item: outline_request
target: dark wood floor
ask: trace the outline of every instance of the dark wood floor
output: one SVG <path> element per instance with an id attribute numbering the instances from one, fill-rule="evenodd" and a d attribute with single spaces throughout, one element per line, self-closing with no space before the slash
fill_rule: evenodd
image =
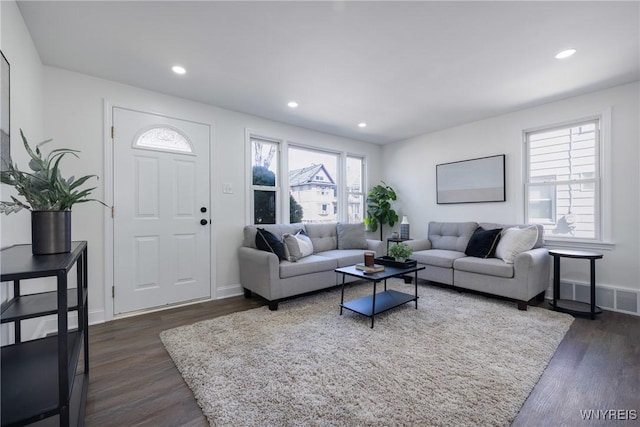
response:
<path id="1" fill-rule="evenodd" d="M 229 299 L 207 302 L 114 321 L 90 327 L 90 383 L 85 422 L 89 426 L 207 426 L 207 422 L 159 339 L 159 333 L 166 329 L 257 307 L 265 303 L 258 298 L 233 297 Z M 605 312 L 596 320 L 576 319 L 540 380 L 523 406 L 513 425 L 518 426 L 640 425 L 640 317 Z M 581 410 L 634 410 L 639 418 L 634 421 L 611 421 L 595 420 L 590 423 L 582 421 Z M 625 412 L 617 412 L 617 418 Z"/>

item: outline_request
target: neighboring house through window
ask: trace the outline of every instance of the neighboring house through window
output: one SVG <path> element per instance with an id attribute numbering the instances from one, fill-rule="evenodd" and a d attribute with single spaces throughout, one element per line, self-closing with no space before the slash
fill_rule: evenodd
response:
<path id="1" fill-rule="evenodd" d="M 339 154 L 311 149 L 305 147 L 289 146 L 288 153 L 290 203 L 295 203 L 301 207 L 302 215 L 301 222 L 338 222 L 337 209 L 338 201 L 337 180 L 339 164 Z"/>
<path id="2" fill-rule="evenodd" d="M 556 127 L 525 132 L 526 156 L 526 182 L 525 213 L 527 222 L 542 224 L 545 230 L 545 236 L 549 239 L 581 241 L 601 241 L 603 237 L 602 228 L 602 200 L 601 160 L 602 147 L 600 117 Z"/>
<path id="3" fill-rule="evenodd" d="M 247 130 L 247 138 L 250 155 L 251 175 L 250 194 L 247 199 L 250 206 L 250 224 L 262 224 L 308 222 L 362 222 L 364 209 L 364 157 L 340 152 L 328 151 L 290 144 L 286 141 L 256 136 Z M 288 218 L 281 214 L 288 211 Z M 286 172 L 282 177 L 281 170 Z"/>
<path id="4" fill-rule="evenodd" d="M 364 160 L 362 157 L 352 156 L 347 156 L 346 165 L 347 210 L 348 222 L 353 223 L 358 223 L 363 221 L 364 217 L 364 194 L 362 185 L 364 181 Z"/>

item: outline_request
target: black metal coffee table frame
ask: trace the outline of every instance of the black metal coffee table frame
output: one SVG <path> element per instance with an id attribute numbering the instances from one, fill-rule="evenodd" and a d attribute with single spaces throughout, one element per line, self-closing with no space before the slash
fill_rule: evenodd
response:
<path id="1" fill-rule="evenodd" d="M 418 278 L 417 272 L 424 269 L 424 266 L 417 266 L 409 268 L 398 268 L 386 266 L 384 271 L 375 273 L 365 273 L 354 266 L 336 268 L 335 272 L 342 274 L 342 288 L 340 308 L 340 315 L 342 315 L 344 308 L 357 313 L 371 318 L 371 328 L 374 328 L 374 316 L 381 313 L 404 304 L 411 301 L 415 301 L 415 308 L 417 309 L 418 300 L 417 285 Z M 362 297 L 348 302 L 344 302 L 344 297 L 345 279 L 347 275 L 373 282 L 373 294 L 368 296 Z M 387 285 L 386 280 L 392 278 L 405 276 L 414 272 L 415 295 L 413 295 L 393 290 L 387 290 Z M 377 284 L 384 281 L 384 291 L 377 294 Z"/>

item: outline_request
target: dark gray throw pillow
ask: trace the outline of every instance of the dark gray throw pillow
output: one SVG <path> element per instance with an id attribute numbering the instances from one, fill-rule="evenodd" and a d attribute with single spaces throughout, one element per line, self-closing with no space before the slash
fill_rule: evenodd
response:
<path id="1" fill-rule="evenodd" d="M 255 243 L 257 248 L 264 251 L 271 252 L 277 255 L 280 261 L 286 259 L 284 245 L 281 240 L 277 236 L 263 228 L 257 228 L 256 237 Z"/>
<path id="2" fill-rule="evenodd" d="M 493 257 L 500 238 L 502 229 L 501 228 L 488 230 L 484 230 L 482 227 L 478 227 L 474 232 L 469 241 L 465 253 L 466 255 L 475 257 L 484 258 Z"/>

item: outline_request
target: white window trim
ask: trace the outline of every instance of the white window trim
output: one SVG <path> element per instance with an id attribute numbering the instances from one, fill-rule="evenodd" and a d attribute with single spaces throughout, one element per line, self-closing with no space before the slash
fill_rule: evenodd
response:
<path id="1" fill-rule="evenodd" d="M 596 119 L 600 121 L 599 140 L 599 166 L 600 170 L 599 189 L 599 198 L 596 202 L 596 207 L 600 220 L 600 239 L 576 239 L 557 237 L 545 235 L 545 246 L 561 248 L 574 248 L 612 250 L 616 245 L 612 238 L 611 179 L 611 118 L 612 108 L 608 107 L 599 112 L 565 120 L 561 122 L 533 127 L 522 130 L 522 154 L 523 164 L 522 177 L 523 199 L 520 204 L 522 211 L 523 222 L 527 220 L 528 185 L 528 167 L 527 134 L 533 132 L 568 126 L 577 123 Z"/>
<path id="2" fill-rule="evenodd" d="M 332 154 L 338 156 L 337 174 L 336 181 L 339 186 L 337 222 L 346 222 L 348 218 L 348 192 L 346 188 L 346 179 L 347 157 L 356 157 L 362 159 L 363 164 L 362 177 L 362 190 L 363 198 L 366 197 L 367 179 L 367 159 L 366 154 L 327 149 L 307 144 L 300 143 L 278 137 L 268 136 L 269 132 L 260 132 L 250 128 L 245 128 L 245 224 L 253 224 L 253 179 L 251 166 L 252 162 L 252 139 L 260 139 L 279 144 L 278 158 L 279 164 L 279 183 L 276 187 L 276 223 L 287 224 L 291 221 L 289 217 L 290 206 L 288 194 L 289 184 L 289 172 L 288 151 L 289 147 L 304 149 Z M 366 210 L 366 203 L 364 209 Z"/>
<path id="3" fill-rule="evenodd" d="M 261 133 L 245 128 L 245 166 L 246 170 L 245 177 L 245 207 L 246 205 L 245 220 L 245 224 L 254 224 L 254 220 L 253 216 L 254 212 L 254 189 L 264 189 L 268 191 L 275 191 L 276 195 L 276 224 L 282 216 L 282 199 L 287 199 L 286 203 L 288 209 L 288 198 L 281 198 L 283 184 L 283 180 L 288 182 L 288 178 L 283 178 L 283 159 L 282 152 L 285 141 L 281 139 L 265 136 Z M 276 187 L 269 187 L 253 186 L 252 161 L 253 150 L 252 143 L 252 139 L 258 139 L 278 144 L 278 156 L 279 172 L 280 176 L 276 178 Z"/>
<path id="4" fill-rule="evenodd" d="M 361 215 L 363 220 L 366 215 L 366 181 L 367 183 L 366 174 L 367 165 L 366 161 L 366 157 L 360 154 L 344 152 L 343 155 L 343 162 L 344 168 L 343 172 L 345 179 L 343 182 L 344 191 L 342 204 L 345 208 L 344 217 L 346 222 L 349 220 L 348 203 L 349 194 L 362 195 L 363 203 Z M 347 172 L 347 161 L 348 157 L 361 159 L 362 165 L 361 176 L 362 174 L 361 191 L 359 192 L 350 192 L 346 182 Z"/>

